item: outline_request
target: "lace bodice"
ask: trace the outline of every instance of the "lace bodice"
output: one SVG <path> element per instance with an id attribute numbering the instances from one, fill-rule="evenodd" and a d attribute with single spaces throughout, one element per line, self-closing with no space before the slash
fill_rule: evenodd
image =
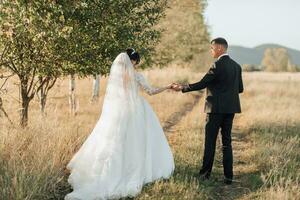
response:
<path id="1" fill-rule="evenodd" d="M 140 73 L 136 73 L 135 77 L 137 82 L 140 87 L 141 88 L 149 95 L 154 95 L 159 93 L 163 91 L 164 90 L 166 89 L 164 88 L 156 88 L 151 86 L 147 81 L 144 76 Z"/>

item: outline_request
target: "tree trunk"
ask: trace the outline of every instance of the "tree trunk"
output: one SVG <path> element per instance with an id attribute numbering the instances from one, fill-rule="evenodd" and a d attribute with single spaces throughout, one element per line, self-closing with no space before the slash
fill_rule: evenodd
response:
<path id="1" fill-rule="evenodd" d="M 94 75 L 93 84 L 92 98 L 91 102 L 95 102 L 98 101 L 99 97 L 100 87 L 100 74 L 99 74 L 95 76 Z"/>
<path id="2" fill-rule="evenodd" d="M 76 115 L 77 108 L 76 105 L 76 101 L 75 88 L 76 90 L 75 85 L 75 76 L 73 73 L 70 78 L 69 87 L 69 100 L 70 112 L 72 115 Z"/>
<path id="3" fill-rule="evenodd" d="M 46 101 L 47 97 L 46 96 L 42 91 L 41 89 L 40 96 L 40 109 L 43 116 L 45 115 L 45 111 Z"/>
<path id="4" fill-rule="evenodd" d="M 40 110 L 43 117 L 45 115 L 45 111 L 46 99 L 47 98 L 46 93 L 46 89 L 43 88 L 45 87 L 41 87 L 40 92 L 40 100 L 39 98 L 40 102 Z M 42 81 L 43 81 L 41 77 L 39 77 L 39 80 L 42 85 Z"/>
<path id="5" fill-rule="evenodd" d="M 21 100 L 22 104 L 20 120 L 20 125 L 23 127 L 27 126 L 28 122 L 28 111 L 30 100 L 30 99 L 27 94 L 27 81 L 21 80 Z"/>
<path id="6" fill-rule="evenodd" d="M 37 91 L 39 95 L 40 109 L 42 115 L 43 117 L 46 113 L 45 114 L 45 109 L 47 101 L 48 93 L 53 86 L 55 85 L 57 78 L 58 77 L 39 77 L 40 87 L 38 88 L 39 90 Z"/>
<path id="7" fill-rule="evenodd" d="M 26 127 L 28 124 L 28 113 L 29 101 L 30 103 L 29 99 L 22 99 L 22 103 L 21 118 L 20 124 L 22 127 Z"/>

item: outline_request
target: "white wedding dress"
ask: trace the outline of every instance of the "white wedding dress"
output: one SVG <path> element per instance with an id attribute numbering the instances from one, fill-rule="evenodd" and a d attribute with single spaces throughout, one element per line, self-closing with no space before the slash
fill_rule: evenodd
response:
<path id="1" fill-rule="evenodd" d="M 162 91 L 162 89 L 151 88 L 143 76 L 135 71 L 127 54 L 122 52 L 117 57 L 113 63 L 111 69 L 103 105 L 102 114 L 94 129 L 77 153 L 76 153 L 67 166 L 71 173 L 68 180 L 74 191 L 66 195 L 65 200 L 87 200 L 116 199 L 128 196 L 133 197 L 140 193 L 143 185 L 150 182 L 163 178 L 169 178 L 174 170 L 174 162 L 172 153 L 158 119 L 151 107 L 143 97 L 139 95 L 138 88 L 142 88 L 150 95 L 158 93 Z"/>

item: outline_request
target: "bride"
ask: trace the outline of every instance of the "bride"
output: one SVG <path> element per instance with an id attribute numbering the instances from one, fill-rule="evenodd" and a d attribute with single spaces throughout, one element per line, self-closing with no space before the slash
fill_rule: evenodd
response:
<path id="1" fill-rule="evenodd" d="M 171 85 L 161 88 L 154 88 L 149 85 L 142 74 L 135 71 L 134 67 L 140 62 L 140 55 L 132 49 L 127 49 L 127 53 L 122 53 L 117 56 L 112 65 L 105 96 L 101 116 L 94 129 L 77 153 L 76 153 L 67 166 L 71 173 L 68 180 L 74 191 L 66 195 L 65 200 L 89 200 L 112 199 L 127 197 L 133 197 L 140 193 L 143 185 L 161 178 L 169 178 L 174 170 L 174 162 L 172 153 L 158 119 L 151 107 L 143 97 L 139 95 L 138 88 L 142 88 L 150 95 L 154 95 L 171 88 Z"/>

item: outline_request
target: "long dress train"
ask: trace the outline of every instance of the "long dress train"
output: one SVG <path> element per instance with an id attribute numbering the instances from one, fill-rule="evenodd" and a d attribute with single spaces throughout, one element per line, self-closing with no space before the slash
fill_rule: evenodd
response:
<path id="1" fill-rule="evenodd" d="M 126 53 L 121 53 L 116 59 L 112 66 L 102 110 L 101 116 L 92 132 L 76 154 L 73 157 L 67 166 L 71 173 L 68 180 L 74 191 L 66 195 L 65 200 L 88 200 L 115 199 L 128 196 L 132 197 L 138 195 L 141 191 L 143 185 L 161 178 L 169 178 L 174 170 L 174 162 L 172 153 L 159 121 L 153 110 L 146 100 L 138 94 L 138 88 L 142 88 L 149 94 L 154 94 L 158 93 L 160 89 L 152 88 L 147 82 L 142 74 L 135 72 L 129 59 Z"/>

